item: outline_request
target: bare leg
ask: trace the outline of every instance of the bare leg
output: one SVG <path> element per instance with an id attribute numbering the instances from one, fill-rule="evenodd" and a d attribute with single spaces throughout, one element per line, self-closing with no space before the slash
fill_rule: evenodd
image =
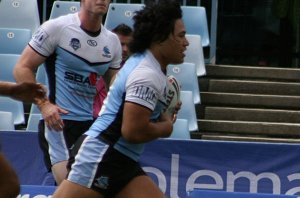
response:
<path id="1" fill-rule="evenodd" d="M 93 190 L 85 187 L 78 184 L 73 183 L 67 180 L 64 180 L 60 185 L 53 195 L 52 198 L 86 198 L 101 198 L 103 197 L 100 193 Z"/>
<path id="2" fill-rule="evenodd" d="M 130 182 L 130 183 L 126 185 L 124 189 L 115 197 L 119 198 L 165 198 L 165 196 L 155 183 L 152 181 L 150 177 L 146 176 L 139 176 L 135 178 Z"/>
<path id="3" fill-rule="evenodd" d="M 18 178 L 15 172 L 11 166 L 10 165 L 8 161 L 7 161 L 2 153 L 0 153 L 0 198 L 13 198 L 17 197 L 20 191 L 20 186 Z"/>
<path id="4" fill-rule="evenodd" d="M 67 161 L 62 161 L 57 163 L 52 166 L 52 172 L 54 177 L 57 184 L 58 185 L 60 185 L 63 180 L 66 179 L 67 173 L 68 172 L 66 167 L 67 163 Z"/>

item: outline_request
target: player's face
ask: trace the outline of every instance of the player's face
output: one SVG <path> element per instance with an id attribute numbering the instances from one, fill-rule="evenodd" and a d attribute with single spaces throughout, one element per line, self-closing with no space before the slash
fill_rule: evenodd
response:
<path id="1" fill-rule="evenodd" d="M 184 24 L 182 20 L 183 19 L 177 19 L 175 23 L 174 32 L 170 34 L 167 40 L 166 40 L 162 43 L 164 56 L 166 59 L 167 64 L 179 64 L 183 62 L 184 62 L 185 53 L 184 55 L 184 53 L 186 49 L 189 44 L 185 36 L 186 32 Z"/>
<path id="2" fill-rule="evenodd" d="M 87 10 L 89 13 L 103 15 L 107 12 L 110 1 L 111 0 L 82 0 L 81 3 L 81 7 Z"/>
<path id="3" fill-rule="evenodd" d="M 127 60 L 127 59 L 129 55 L 129 42 L 131 41 L 132 37 L 130 36 L 126 36 L 119 34 L 117 34 L 121 43 L 122 51 L 122 59 L 123 61 Z"/>

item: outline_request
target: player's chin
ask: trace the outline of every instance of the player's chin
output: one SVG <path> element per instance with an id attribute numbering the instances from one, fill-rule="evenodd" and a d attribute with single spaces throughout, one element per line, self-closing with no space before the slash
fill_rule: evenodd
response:
<path id="1" fill-rule="evenodd" d="M 105 15 L 107 11 L 106 8 L 100 7 L 95 11 L 98 15 L 102 16 Z"/>
<path id="2" fill-rule="evenodd" d="M 176 64 L 180 64 L 184 62 L 184 59 L 185 55 L 183 54 L 181 54 L 177 56 L 175 62 L 176 60 Z"/>
<path id="3" fill-rule="evenodd" d="M 171 63 L 173 64 L 180 64 L 184 62 L 184 58 L 179 58 L 181 59 L 178 58 Z"/>
<path id="4" fill-rule="evenodd" d="M 167 132 L 166 130 L 162 137 L 165 138 L 167 138 L 171 136 L 172 134 L 172 132 L 173 130 Z"/>

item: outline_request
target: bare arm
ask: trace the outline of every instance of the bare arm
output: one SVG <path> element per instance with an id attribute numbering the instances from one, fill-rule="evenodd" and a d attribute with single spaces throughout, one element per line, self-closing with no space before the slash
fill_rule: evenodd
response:
<path id="1" fill-rule="evenodd" d="M 17 82 L 36 82 L 35 77 L 35 73 L 37 69 L 46 59 L 46 57 L 41 56 L 41 55 L 34 51 L 31 47 L 27 46 L 23 52 L 14 69 L 14 76 Z M 51 103 L 48 99 L 44 99 L 46 100 L 38 100 L 36 103 L 42 114 L 46 124 L 48 128 L 58 131 L 62 130 L 62 129 L 64 125 L 62 120 L 60 116 L 60 113 L 68 113 L 67 111 L 61 108 L 56 105 Z"/>
<path id="2" fill-rule="evenodd" d="M 9 82 L 0 82 L 0 95 L 5 96 L 10 96 L 12 95 L 15 83 Z"/>
<path id="3" fill-rule="evenodd" d="M 104 75 L 103 76 L 104 81 L 106 86 L 106 90 L 108 90 L 110 85 L 111 85 L 115 78 L 115 76 L 119 70 L 117 69 L 108 69 Z"/>
<path id="4" fill-rule="evenodd" d="M 5 197 L 10 198 L 17 197 L 20 191 L 20 185 L 19 180 L 16 173 L 11 166 L 2 153 L 0 153 L 0 176 L 1 174 L 0 181 L 0 193 L 1 197 Z"/>
<path id="5" fill-rule="evenodd" d="M 7 96 L 13 98 L 13 99 L 22 101 L 28 103 L 38 103 L 36 102 L 47 100 L 46 97 L 46 89 L 43 85 L 39 84 L 26 82 L 17 84 L 16 83 L 6 82 L 0 82 L 0 95 Z"/>
<path id="6" fill-rule="evenodd" d="M 19 83 L 27 82 L 36 83 L 35 72 L 36 74 L 37 69 L 46 59 L 46 57 L 44 57 L 39 54 L 35 51 L 29 46 L 27 44 L 27 46 L 22 53 L 22 54 L 15 66 L 14 71 L 13 71 L 16 82 Z M 45 98 L 44 100 L 36 101 L 37 105 L 48 102 L 48 99 Z"/>
<path id="7" fill-rule="evenodd" d="M 31 47 L 27 46 L 23 52 L 20 58 L 16 64 L 14 70 L 14 76 L 16 80 L 16 82 L 36 82 L 35 77 L 35 73 L 37 69 L 46 59 L 46 58 L 42 56 L 33 50 Z"/>
<path id="8" fill-rule="evenodd" d="M 150 117 L 152 112 L 148 109 L 140 105 L 128 102 L 125 102 L 123 113 L 122 134 L 124 138 L 128 141 L 132 143 L 143 143 L 162 137 L 167 137 L 171 135 L 173 128 L 173 123 L 172 119 L 164 114 L 162 114 L 159 122 L 151 122 Z"/>

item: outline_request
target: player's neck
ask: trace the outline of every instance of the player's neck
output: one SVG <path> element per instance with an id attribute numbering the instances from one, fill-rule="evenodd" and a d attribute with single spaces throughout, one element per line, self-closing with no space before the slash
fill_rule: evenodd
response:
<path id="1" fill-rule="evenodd" d="M 98 16 L 85 12 L 81 12 L 80 11 L 79 16 L 81 23 L 81 27 L 86 30 L 92 32 L 96 32 L 100 30 L 101 28 L 102 20 L 102 16 L 96 15 Z"/>
<path id="2" fill-rule="evenodd" d="M 165 73 L 167 66 L 170 63 L 165 58 L 160 51 L 160 49 L 156 47 L 153 46 L 155 45 L 152 45 L 149 50 L 150 50 L 153 55 L 160 65 L 161 66 L 161 70 Z"/>

